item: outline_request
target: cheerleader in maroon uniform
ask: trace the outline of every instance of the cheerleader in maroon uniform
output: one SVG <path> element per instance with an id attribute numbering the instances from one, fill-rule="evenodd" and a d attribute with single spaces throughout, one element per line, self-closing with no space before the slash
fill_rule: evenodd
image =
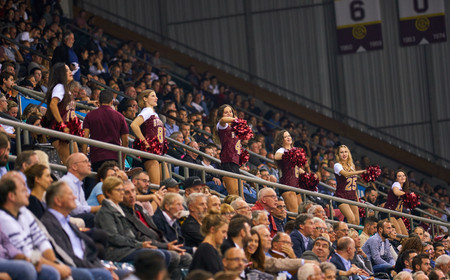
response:
<path id="1" fill-rule="evenodd" d="M 67 133 L 76 134 L 67 125 L 71 123 L 79 123 L 77 116 L 75 114 L 75 102 L 73 96 L 68 89 L 68 85 L 73 79 L 72 73 L 68 66 L 63 63 L 57 63 L 51 68 L 49 78 L 49 85 L 47 93 L 44 100 L 47 105 L 47 109 L 43 124 L 44 127 Z M 57 151 L 61 161 L 65 164 L 67 159 L 70 154 L 69 142 L 67 141 L 51 138 L 50 140 Z M 73 143 L 73 151 L 78 153 L 78 147 L 76 143 Z"/>
<path id="2" fill-rule="evenodd" d="M 239 170 L 240 166 L 239 163 L 241 151 L 241 141 L 236 136 L 230 125 L 236 119 L 234 109 L 229 105 L 225 104 L 220 106 L 217 113 L 216 121 L 217 125 L 214 131 L 215 141 L 220 143 L 222 147 L 220 154 L 221 166 L 222 170 L 239 174 Z M 239 195 L 238 186 L 238 179 L 230 177 L 224 176 L 223 181 L 229 195 Z"/>
<path id="3" fill-rule="evenodd" d="M 388 193 L 387 200 L 385 204 L 384 208 L 400 212 L 404 211 L 403 210 L 403 201 L 401 197 L 405 194 L 409 192 L 409 183 L 407 177 L 406 172 L 402 170 L 398 170 L 395 174 L 396 181 L 393 184 L 391 188 Z M 390 220 L 393 225 L 398 233 L 401 234 L 408 235 L 407 229 L 402 219 L 400 218 L 397 219 L 391 215 Z"/>
<path id="4" fill-rule="evenodd" d="M 291 144 L 293 143 L 292 138 L 290 134 L 287 130 L 281 130 L 276 136 L 274 142 L 274 151 L 276 151 L 274 157 L 277 165 L 282 173 L 278 183 L 293 187 L 297 187 L 299 178 L 299 175 L 305 173 L 304 169 L 297 167 L 293 168 L 288 160 L 283 159 L 283 154 L 294 146 Z M 292 212 L 297 213 L 298 211 L 298 206 L 302 201 L 301 195 L 296 193 L 292 191 L 287 191 L 279 189 L 279 192 L 283 198 L 285 202 L 287 209 Z"/>
<path id="5" fill-rule="evenodd" d="M 334 172 L 336 176 L 336 180 L 337 184 L 335 195 L 337 197 L 355 201 L 358 201 L 357 188 L 357 175 L 367 172 L 364 170 L 356 171 L 355 166 L 353 162 L 351 154 L 347 146 L 341 145 L 338 149 L 336 154 L 336 158 L 338 162 L 334 166 Z M 339 203 L 339 208 L 341 212 L 346 218 L 347 222 L 355 225 L 359 225 L 360 221 L 359 216 L 358 206 L 352 205 L 345 203 Z"/>
<path id="6" fill-rule="evenodd" d="M 145 90 L 138 95 L 138 104 L 142 109 L 141 113 L 134 119 L 130 126 L 137 138 L 136 141 L 141 140 L 145 147 L 141 148 L 150 149 L 150 145 L 149 141 L 156 138 L 160 145 L 160 153 L 157 155 L 161 155 L 165 153 L 164 145 L 165 145 L 164 139 L 165 131 L 164 125 L 155 112 L 153 108 L 157 106 L 157 101 L 158 99 L 154 90 Z M 143 159 L 144 166 L 149 176 L 151 183 L 159 185 L 161 180 L 161 168 L 162 168 L 157 160 Z M 163 165 L 166 170 L 165 174 L 168 175 L 166 164 Z"/>

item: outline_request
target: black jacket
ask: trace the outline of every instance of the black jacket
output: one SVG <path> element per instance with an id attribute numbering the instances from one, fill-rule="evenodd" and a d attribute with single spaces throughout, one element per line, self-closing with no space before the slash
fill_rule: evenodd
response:
<path id="1" fill-rule="evenodd" d="M 185 245 L 191 247 L 198 247 L 202 241 L 203 241 L 204 237 L 200 232 L 200 225 L 190 214 L 187 219 L 184 222 L 181 228 L 182 233 L 184 238 L 185 238 Z"/>

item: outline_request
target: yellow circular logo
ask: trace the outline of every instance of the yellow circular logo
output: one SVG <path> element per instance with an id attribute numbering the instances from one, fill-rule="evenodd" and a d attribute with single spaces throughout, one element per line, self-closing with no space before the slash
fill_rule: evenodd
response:
<path id="1" fill-rule="evenodd" d="M 352 32 L 353 37 L 360 40 L 367 36 L 367 31 L 364 25 L 357 25 L 353 27 Z"/>
<path id="2" fill-rule="evenodd" d="M 416 20 L 415 25 L 416 29 L 423 32 L 424 31 L 428 30 L 430 26 L 430 22 L 428 18 L 426 17 L 418 17 Z"/>

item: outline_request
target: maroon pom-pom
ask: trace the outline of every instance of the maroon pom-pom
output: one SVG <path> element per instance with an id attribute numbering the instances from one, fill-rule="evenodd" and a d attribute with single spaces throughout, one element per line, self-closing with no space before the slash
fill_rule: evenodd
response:
<path id="1" fill-rule="evenodd" d="M 419 196 L 413 192 L 409 192 L 411 193 L 406 193 L 400 198 L 402 198 L 404 207 L 409 210 L 413 210 L 415 208 L 420 205 L 419 198 Z"/>
<path id="2" fill-rule="evenodd" d="M 402 220 L 407 230 L 410 231 L 411 229 L 410 221 L 409 219 L 405 217 L 401 217 Z"/>
<path id="3" fill-rule="evenodd" d="M 365 217 L 366 213 L 366 208 L 362 207 L 358 207 L 359 214 L 360 218 L 361 218 Z M 359 202 L 362 203 L 364 203 L 364 201 L 359 198 Z"/>
<path id="4" fill-rule="evenodd" d="M 375 166 L 370 166 L 366 168 L 367 173 L 365 173 L 361 174 L 361 177 L 367 182 L 374 182 L 381 174 L 381 170 L 379 166 L 377 165 Z"/>
<path id="5" fill-rule="evenodd" d="M 249 152 L 245 149 L 241 148 L 241 151 L 239 161 L 239 165 L 241 166 L 248 162 L 250 157 Z"/>
<path id="6" fill-rule="evenodd" d="M 304 173 L 300 175 L 298 184 L 299 188 L 306 190 L 317 192 L 317 186 L 319 183 L 319 181 L 316 175 L 317 174 L 310 172 L 312 173 Z"/>
<path id="7" fill-rule="evenodd" d="M 249 140 L 249 139 L 253 138 L 253 132 L 251 128 L 247 125 L 247 121 L 242 119 L 236 119 L 231 123 L 231 127 L 233 130 L 237 138 L 241 140 Z"/>
<path id="8" fill-rule="evenodd" d="M 133 148 L 146 152 L 153 153 L 153 154 L 162 155 L 166 153 L 168 149 L 167 140 L 165 140 L 162 144 L 159 140 L 157 136 L 156 136 L 152 138 L 147 138 L 146 140 L 149 145 L 149 147 L 147 148 L 144 141 L 143 141 L 139 139 L 135 140 L 134 145 L 133 143 Z"/>
<path id="9" fill-rule="evenodd" d="M 294 147 L 285 151 L 283 154 L 282 159 L 289 162 L 292 168 L 295 168 L 295 166 L 302 167 L 306 164 L 307 161 L 306 154 L 304 150 L 305 149 L 301 149 Z"/>
<path id="10" fill-rule="evenodd" d="M 81 122 L 78 117 L 75 117 L 67 123 L 67 127 L 71 130 L 70 131 L 69 133 L 76 136 L 84 137 L 84 129 L 83 131 Z"/>

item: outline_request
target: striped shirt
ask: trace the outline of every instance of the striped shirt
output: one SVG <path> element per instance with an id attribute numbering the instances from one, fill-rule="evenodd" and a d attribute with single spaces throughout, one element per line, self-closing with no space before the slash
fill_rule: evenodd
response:
<path id="1" fill-rule="evenodd" d="M 53 249 L 45 234 L 41 230 L 38 226 L 32 213 L 24 206 L 20 208 L 18 218 L 14 217 L 7 211 L 3 209 L 0 209 L 0 229 L 7 235 L 14 247 L 23 252 L 28 257 L 30 257 L 33 250 L 38 249 L 41 253 L 49 249 Z"/>

